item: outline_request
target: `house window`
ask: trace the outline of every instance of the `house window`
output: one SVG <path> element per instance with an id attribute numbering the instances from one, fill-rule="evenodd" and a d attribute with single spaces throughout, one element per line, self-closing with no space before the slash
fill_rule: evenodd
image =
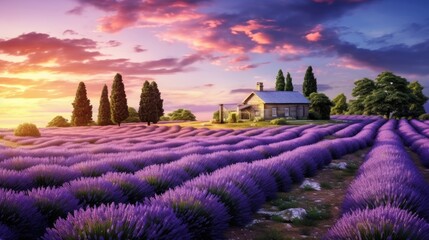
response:
<path id="1" fill-rule="evenodd" d="M 288 107 L 286 108 L 285 109 L 285 117 L 289 117 L 290 115 L 290 108 Z"/>
<path id="2" fill-rule="evenodd" d="M 258 110 L 255 111 L 255 116 L 260 116 L 260 111 Z"/>
<path id="3" fill-rule="evenodd" d="M 272 108 L 272 117 L 277 117 L 277 108 Z"/>

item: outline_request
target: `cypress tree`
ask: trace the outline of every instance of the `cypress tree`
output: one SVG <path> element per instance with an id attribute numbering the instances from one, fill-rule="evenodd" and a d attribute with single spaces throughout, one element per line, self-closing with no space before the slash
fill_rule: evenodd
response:
<path id="1" fill-rule="evenodd" d="M 73 111 L 72 113 L 71 122 L 72 126 L 85 126 L 89 124 L 92 120 L 92 105 L 90 105 L 90 101 L 87 97 L 87 93 L 85 85 L 83 82 L 80 82 L 77 90 L 74 102 L 72 103 L 73 107 Z"/>
<path id="2" fill-rule="evenodd" d="M 153 90 L 150 83 L 146 80 L 143 85 L 141 94 L 140 98 L 139 109 L 138 111 L 140 120 L 143 122 L 147 122 L 147 125 L 151 125 L 149 124 L 158 118 L 159 118 L 155 103 L 154 98 Z"/>
<path id="3" fill-rule="evenodd" d="M 110 104 L 108 96 L 108 90 L 107 85 L 104 85 L 100 99 L 100 103 L 98 111 L 98 117 L 97 121 L 98 125 L 105 126 L 103 125 L 108 125 L 112 124 L 111 119 L 111 113 Z"/>
<path id="4" fill-rule="evenodd" d="M 282 71 L 281 68 L 278 72 L 277 76 L 276 77 L 276 88 L 275 86 L 276 91 L 284 91 L 285 87 L 285 79 Z"/>
<path id="5" fill-rule="evenodd" d="M 153 92 L 153 95 L 155 103 L 156 111 L 157 112 L 156 117 L 154 123 L 156 123 L 159 121 L 160 117 L 164 115 L 163 103 L 163 99 L 161 99 L 161 94 L 158 88 L 158 86 L 156 82 L 154 80 L 150 85 Z"/>
<path id="6" fill-rule="evenodd" d="M 292 83 L 292 79 L 289 72 L 287 72 L 286 81 L 285 91 L 293 91 L 294 88 Z"/>
<path id="7" fill-rule="evenodd" d="M 111 95 L 110 94 L 111 108 L 111 118 L 112 122 L 118 124 L 120 127 L 120 123 L 127 119 L 129 115 L 126 95 L 123 82 L 122 77 L 119 73 L 117 73 L 114 78 Z"/>
<path id="8" fill-rule="evenodd" d="M 317 93 L 317 80 L 314 76 L 312 66 L 309 66 L 306 71 L 303 84 L 303 94 L 307 97 L 309 97 L 311 93 Z"/>

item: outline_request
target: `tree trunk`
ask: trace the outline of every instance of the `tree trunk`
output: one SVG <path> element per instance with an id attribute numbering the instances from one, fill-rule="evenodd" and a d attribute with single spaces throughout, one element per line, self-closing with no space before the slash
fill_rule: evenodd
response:
<path id="1" fill-rule="evenodd" d="M 118 122 L 118 127 L 120 127 L 120 122 Z"/>
<path id="2" fill-rule="evenodd" d="M 150 121 L 149 122 L 148 120 L 147 125 L 150 126 Z"/>

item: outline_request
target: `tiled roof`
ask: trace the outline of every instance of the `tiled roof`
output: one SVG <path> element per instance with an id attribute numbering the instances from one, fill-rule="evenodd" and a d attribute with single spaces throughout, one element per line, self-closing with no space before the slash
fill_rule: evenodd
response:
<path id="1" fill-rule="evenodd" d="M 263 100 L 265 103 L 272 104 L 294 103 L 295 104 L 310 104 L 309 100 L 305 97 L 299 92 L 295 91 L 254 91 L 253 93 Z"/>

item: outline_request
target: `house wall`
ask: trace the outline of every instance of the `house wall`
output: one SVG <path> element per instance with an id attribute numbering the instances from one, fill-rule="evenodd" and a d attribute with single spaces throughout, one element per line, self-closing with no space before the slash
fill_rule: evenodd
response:
<path id="1" fill-rule="evenodd" d="M 309 105 L 307 104 L 265 104 L 264 109 L 264 118 L 265 120 L 269 120 L 277 118 L 290 117 L 298 119 L 307 119 L 309 110 Z M 273 116 L 273 108 L 276 108 L 277 116 Z M 285 116 L 286 110 L 287 107 L 289 110 L 289 116 Z"/>
<path id="2" fill-rule="evenodd" d="M 244 112 L 248 112 L 250 115 L 250 119 L 254 119 L 256 117 L 264 118 L 264 103 L 260 98 L 253 94 L 248 100 L 243 103 L 246 105 L 251 105 L 250 107 L 242 111 Z"/>

